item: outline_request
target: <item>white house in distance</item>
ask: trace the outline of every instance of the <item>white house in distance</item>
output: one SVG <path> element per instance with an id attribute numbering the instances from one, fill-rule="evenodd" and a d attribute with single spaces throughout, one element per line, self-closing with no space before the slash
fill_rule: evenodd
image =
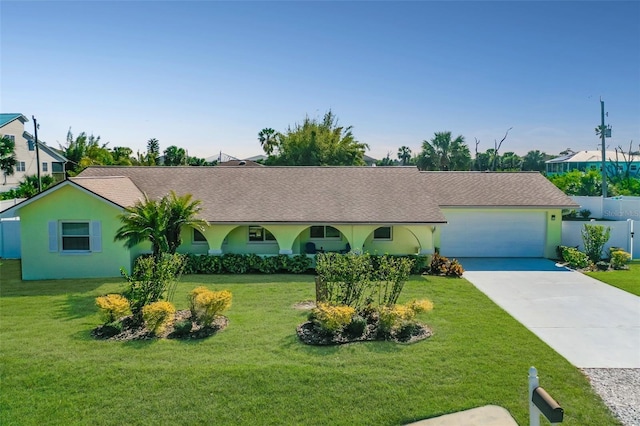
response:
<path id="1" fill-rule="evenodd" d="M 15 167 L 13 175 L 4 175 L 0 176 L 0 192 L 5 192 L 18 187 L 19 183 L 28 175 L 36 175 L 38 172 L 38 163 L 36 157 L 35 137 L 25 130 L 25 124 L 29 121 L 23 114 L 17 113 L 0 113 L 0 136 L 12 139 L 15 143 L 15 151 L 17 163 Z M 65 168 L 66 158 L 48 146 L 43 141 L 38 141 L 40 168 L 41 175 L 51 175 L 57 180 L 63 180 L 65 176 Z"/>

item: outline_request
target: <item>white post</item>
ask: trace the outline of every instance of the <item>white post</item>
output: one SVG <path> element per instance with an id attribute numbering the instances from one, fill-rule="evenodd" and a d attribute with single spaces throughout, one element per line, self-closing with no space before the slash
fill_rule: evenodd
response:
<path id="1" fill-rule="evenodd" d="M 529 370 L 529 377 L 528 375 L 529 383 L 529 400 L 530 422 L 530 426 L 540 426 L 540 413 L 538 409 L 533 402 L 533 392 L 539 385 L 539 379 L 537 373 L 537 369 L 532 366 Z"/>
<path id="2" fill-rule="evenodd" d="M 633 260 L 633 256 L 634 238 L 634 220 L 632 219 L 626 219 L 629 223 L 629 236 L 630 234 L 629 241 L 629 252 L 632 260 Z"/>

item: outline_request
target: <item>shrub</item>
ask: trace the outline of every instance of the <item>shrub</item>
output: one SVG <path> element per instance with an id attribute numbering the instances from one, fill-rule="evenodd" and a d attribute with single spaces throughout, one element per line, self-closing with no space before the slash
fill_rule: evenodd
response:
<path id="1" fill-rule="evenodd" d="M 429 268 L 429 273 L 436 275 L 446 274 L 447 270 L 448 259 L 435 252 L 431 260 Z"/>
<path id="2" fill-rule="evenodd" d="M 122 268 L 121 272 L 128 282 L 128 287 L 123 294 L 128 300 L 136 322 L 142 322 L 141 311 L 144 306 L 164 298 L 171 300 L 184 265 L 184 260 L 182 256 L 178 254 L 172 255 L 165 254 L 158 260 L 151 256 L 142 256 L 137 259 L 134 266 L 132 275 L 128 275 Z"/>
<path id="3" fill-rule="evenodd" d="M 620 251 L 615 251 L 611 253 L 611 265 L 614 269 L 618 270 L 623 269 L 628 269 L 627 263 L 631 260 L 631 255 L 625 251 L 619 250 Z"/>
<path id="4" fill-rule="evenodd" d="M 316 324 L 324 331 L 328 333 L 335 333 L 340 331 L 350 324 L 355 313 L 355 309 L 349 306 L 343 305 L 334 305 L 327 303 L 320 303 L 311 311 L 311 320 Z"/>
<path id="5" fill-rule="evenodd" d="M 105 323 L 112 323 L 120 318 L 129 314 L 130 310 L 129 302 L 126 298 L 119 294 L 107 294 L 109 295 L 98 297 L 96 299 L 96 304 L 101 311 L 101 315 Z"/>
<path id="6" fill-rule="evenodd" d="M 366 318 L 360 315 L 354 315 L 351 320 L 351 321 L 345 328 L 346 333 L 352 338 L 357 338 L 362 336 L 366 330 L 367 322 Z"/>
<path id="7" fill-rule="evenodd" d="M 602 251 L 604 246 L 610 237 L 611 228 L 600 225 L 591 225 L 585 224 L 582 231 L 582 237 L 586 254 L 593 264 L 597 262 L 602 258 Z"/>
<path id="8" fill-rule="evenodd" d="M 187 335 L 191 332 L 193 325 L 191 320 L 189 319 L 184 319 L 179 321 L 174 324 L 174 332 L 175 336 L 179 337 L 183 337 Z"/>
<path id="9" fill-rule="evenodd" d="M 579 269 L 588 267 L 590 263 L 588 256 L 584 253 L 575 248 L 571 247 L 565 247 L 563 250 L 562 256 L 565 262 L 569 263 L 569 266 L 575 269 Z"/>
<path id="10" fill-rule="evenodd" d="M 271 256 L 267 257 L 261 258 L 261 262 L 259 268 L 259 272 L 267 274 L 272 274 L 278 272 L 282 267 L 282 260 L 277 256 Z"/>
<path id="11" fill-rule="evenodd" d="M 386 336 L 390 335 L 393 332 L 399 330 L 402 326 L 412 322 L 417 312 L 405 305 L 395 305 L 391 307 L 384 306 L 379 307 L 378 312 L 379 316 L 378 329 L 379 334 Z"/>
<path id="12" fill-rule="evenodd" d="M 249 268 L 246 260 L 244 255 L 240 254 L 224 254 L 222 257 L 222 264 L 225 271 L 229 273 L 236 274 L 241 274 L 246 273 Z"/>
<path id="13" fill-rule="evenodd" d="M 448 276 L 462 277 L 464 270 L 462 266 L 458 261 L 457 259 L 453 259 L 448 266 L 446 274 Z"/>
<path id="14" fill-rule="evenodd" d="M 587 209 L 583 209 L 579 211 L 579 214 L 582 218 L 587 219 L 591 216 L 591 211 Z"/>
<path id="15" fill-rule="evenodd" d="M 460 277 L 463 275 L 464 271 L 463 267 L 456 259 L 450 260 L 448 258 L 437 253 L 434 253 L 429 266 L 428 273 L 435 275 L 442 275 Z"/>
<path id="16" fill-rule="evenodd" d="M 311 258 L 307 257 L 304 253 L 299 255 L 296 255 L 290 258 L 288 258 L 286 268 L 288 272 L 299 274 L 307 272 L 311 268 L 312 262 Z"/>
<path id="17" fill-rule="evenodd" d="M 189 296 L 190 308 L 193 319 L 199 324 L 206 326 L 210 325 L 216 317 L 231 306 L 232 299 L 232 295 L 228 290 L 216 291 L 210 290 L 203 286 L 193 289 Z"/>
<path id="18" fill-rule="evenodd" d="M 427 299 L 422 299 L 424 300 L 414 300 L 408 303 L 407 306 L 410 309 L 416 314 L 426 312 L 433 310 L 434 305 L 431 301 Z"/>
<path id="19" fill-rule="evenodd" d="M 142 308 L 142 317 L 148 329 L 152 331 L 153 333 L 158 334 L 162 333 L 169 324 L 174 320 L 175 308 L 170 302 L 164 301 L 158 301 L 147 305 Z"/>

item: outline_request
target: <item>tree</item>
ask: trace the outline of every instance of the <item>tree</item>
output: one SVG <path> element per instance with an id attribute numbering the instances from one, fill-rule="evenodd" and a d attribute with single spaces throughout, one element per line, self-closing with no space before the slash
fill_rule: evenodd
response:
<path id="1" fill-rule="evenodd" d="M 398 160 L 392 159 L 390 157 L 392 152 L 388 152 L 386 156 L 386 157 L 376 161 L 376 166 L 395 166 L 399 165 Z"/>
<path id="2" fill-rule="evenodd" d="M 133 165 L 132 156 L 133 152 L 131 148 L 125 147 L 114 147 L 111 152 L 113 159 L 113 164 L 116 165 L 129 166 Z"/>
<path id="3" fill-rule="evenodd" d="M 272 155 L 266 160 L 266 165 L 307 166 L 341 166 L 364 165 L 364 152 L 369 148 L 367 144 L 358 142 L 353 135 L 351 126 L 345 127 L 339 126 L 337 117 L 329 110 L 320 121 L 306 117 L 302 123 L 288 128 L 286 132 L 277 137 L 278 144 L 274 149 L 277 155 Z"/>
<path id="4" fill-rule="evenodd" d="M 537 171 L 544 172 L 546 167 L 545 166 L 545 162 L 550 156 L 545 153 L 538 150 L 532 150 L 527 153 L 522 159 L 522 171 Z"/>
<path id="5" fill-rule="evenodd" d="M 38 194 L 38 175 L 27 175 L 19 182 L 18 188 L 0 193 L 0 199 L 30 198 Z M 53 185 L 55 182 L 54 178 L 50 175 L 43 175 L 41 178 L 41 183 L 42 191 Z"/>
<path id="6" fill-rule="evenodd" d="M 182 242 L 180 236 L 180 232 L 183 227 L 194 228 L 202 232 L 208 226 L 207 222 L 197 217 L 201 210 L 201 200 L 192 200 L 192 195 L 188 194 L 181 196 L 177 196 L 175 192 L 171 191 L 169 195 L 161 200 L 168 212 L 168 221 L 166 233 L 167 237 L 169 253 L 174 254 Z"/>
<path id="7" fill-rule="evenodd" d="M 74 176 L 84 168 L 91 165 L 106 165 L 113 164 L 113 157 L 110 151 L 106 148 L 108 143 L 100 145 L 100 136 L 91 135 L 87 136 L 86 132 L 81 132 L 75 139 L 69 127 L 66 139 L 66 145 L 59 144 L 60 148 L 64 155 L 69 161 L 66 169 L 69 175 Z"/>
<path id="8" fill-rule="evenodd" d="M 600 225 L 591 225 L 585 224 L 581 233 L 586 254 L 592 263 L 598 262 L 602 257 L 602 252 L 606 242 L 610 239 L 611 228 Z"/>
<path id="9" fill-rule="evenodd" d="M 270 128 L 265 128 L 260 131 L 258 135 L 258 139 L 263 149 L 267 156 L 271 156 L 274 150 L 278 145 L 277 141 L 278 133 L 274 129 Z"/>
<path id="10" fill-rule="evenodd" d="M 187 159 L 186 152 L 183 148 L 180 148 L 174 145 L 168 147 L 168 148 L 164 150 L 164 165 L 169 166 L 176 166 L 185 164 Z"/>
<path id="11" fill-rule="evenodd" d="M 0 170 L 2 170 L 4 177 L 4 182 L 6 185 L 6 176 L 10 176 L 14 174 L 17 161 L 15 153 L 15 141 L 5 136 L 0 137 Z"/>
<path id="12" fill-rule="evenodd" d="M 154 166 L 159 164 L 159 155 L 160 151 L 159 142 L 157 138 L 150 138 L 147 143 L 146 164 L 150 166 Z"/>
<path id="13" fill-rule="evenodd" d="M 522 165 L 522 158 L 513 152 L 505 152 L 501 158 L 500 165 L 500 170 L 520 170 Z"/>
<path id="14" fill-rule="evenodd" d="M 192 227 L 202 231 L 207 224 L 196 216 L 200 211 L 200 201 L 192 201 L 190 193 L 180 197 L 173 192 L 157 200 L 151 200 L 145 195 L 144 200 L 136 202 L 133 206 L 125 208 L 124 212 L 118 216 L 123 225 L 115 233 L 114 241 L 125 241 L 125 247 L 130 249 L 145 241 L 151 241 L 153 257 L 159 261 L 163 253 L 174 254 L 181 243 L 180 232 L 183 226 Z"/>
<path id="15" fill-rule="evenodd" d="M 398 149 L 398 151 L 397 155 L 399 160 L 401 160 L 403 166 L 406 166 L 409 162 L 410 161 L 412 156 L 411 157 L 412 152 L 410 148 L 406 146 L 403 146 Z"/>
<path id="16" fill-rule="evenodd" d="M 583 172 L 578 170 L 574 170 L 561 175 L 549 176 L 548 178 L 552 183 L 566 194 L 568 195 L 585 196 L 597 196 L 601 194 L 601 173 L 595 170 L 591 170 L 587 172 Z"/>
<path id="17" fill-rule="evenodd" d="M 460 135 L 452 140 L 452 136 L 451 132 L 436 132 L 430 141 L 423 140 L 422 151 L 419 155 L 418 160 L 418 166 L 420 170 L 438 170 L 440 171 L 469 170 L 471 163 L 471 158 L 469 149 L 464 141 L 464 137 Z"/>

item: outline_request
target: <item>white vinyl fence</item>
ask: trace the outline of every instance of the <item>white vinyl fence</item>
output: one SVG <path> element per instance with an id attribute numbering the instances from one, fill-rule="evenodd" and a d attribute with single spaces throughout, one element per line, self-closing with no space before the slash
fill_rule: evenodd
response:
<path id="1" fill-rule="evenodd" d="M 618 221 L 626 221 L 627 219 L 640 220 L 640 197 L 624 196 L 605 198 L 600 197 L 570 196 L 572 200 L 581 206 L 579 210 L 587 209 L 591 212 L 590 218 L 611 220 Z"/>
<path id="2" fill-rule="evenodd" d="M 638 233 L 640 230 L 640 221 L 636 220 L 614 221 L 602 221 L 592 220 L 590 221 L 563 221 L 562 226 L 562 245 L 567 246 L 578 246 L 580 250 L 584 249 L 581 232 L 585 224 L 594 225 L 600 225 L 611 228 L 610 238 L 604 248 L 606 254 L 610 247 L 619 247 L 632 254 L 633 259 L 640 259 L 640 237 Z"/>
<path id="3" fill-rule="evenodd" d="M 0 219 L 0 258 L 11 259 L 17 259 L 21 258 L 20 222 L 18 218 L 7 218 L 3 219 Z"/>

